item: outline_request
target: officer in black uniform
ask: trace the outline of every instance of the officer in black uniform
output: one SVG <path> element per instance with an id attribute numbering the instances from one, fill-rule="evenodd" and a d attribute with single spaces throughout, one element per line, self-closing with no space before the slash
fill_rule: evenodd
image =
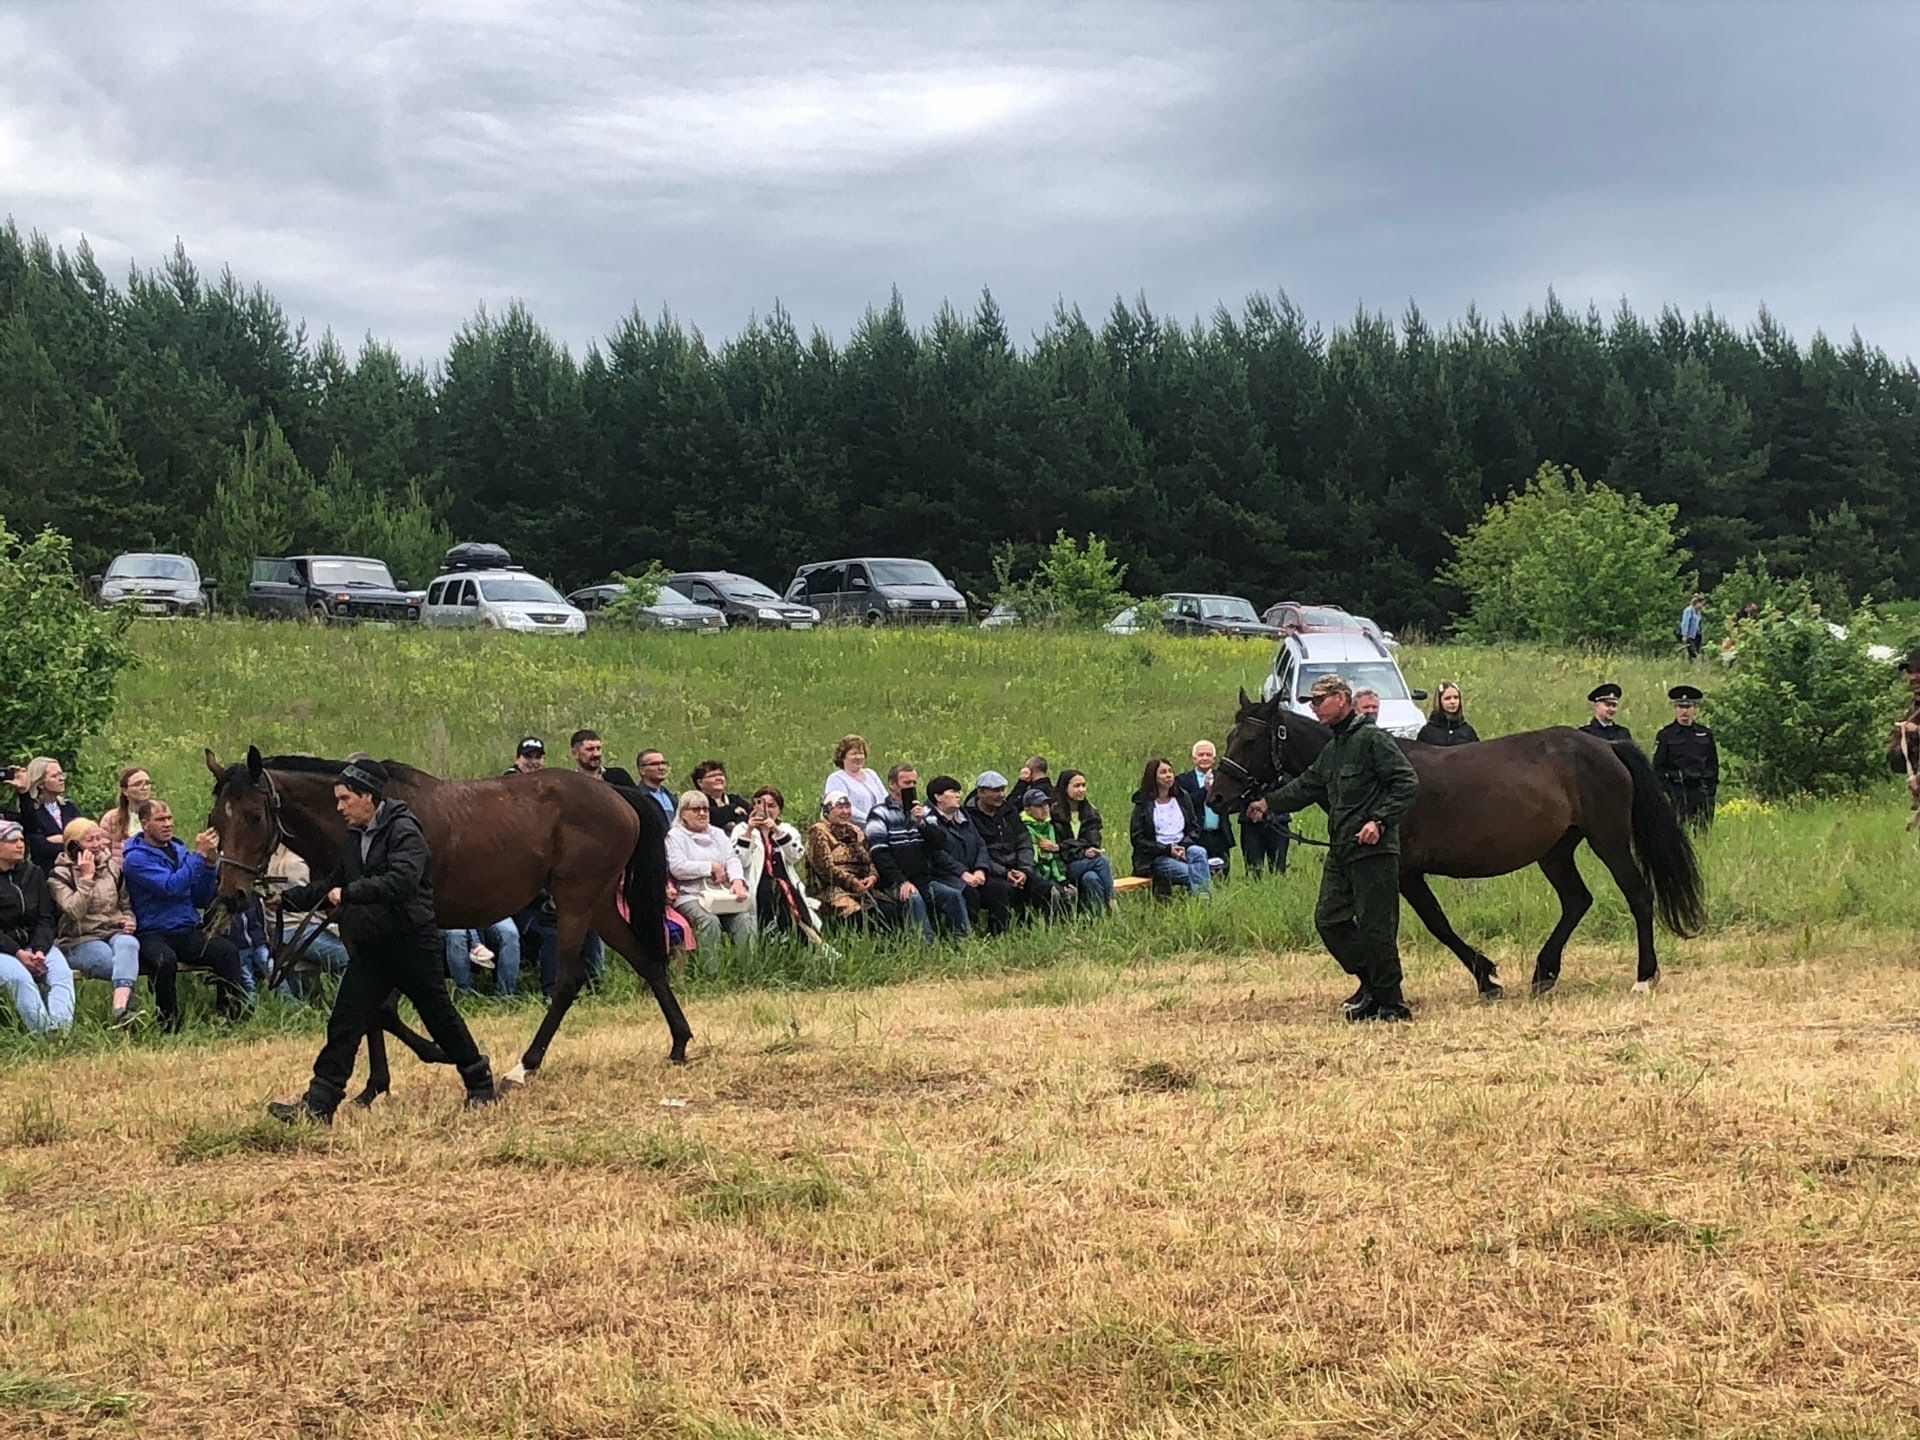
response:
<path id="1" fill-rule="evenodd" d="M 288 1123 L 305 1117 L 329 1124 L 343 1097 L 363 1035 L 378 1025 L 385 998 L 396 989 L 412 1001 L 430 1035 L 459 1069 L 470 1106 L 490 1103 L 497 1097 L 489 1065 L 449 997 L 445 981 L 443 943 L 436 927 L 430 856 L 421 826 L 404 803 L 384 798 L 389 776 L 376 760 L 356 757 L 346 763 L 334 786 L 336 806 L 350 830 L 332 874 L 284 892 L 275 905 L 308 910 L 323 898 L 336 912 L 351 955 L 328 1021 L 327 1039 L 315 1063 L 312 1081 L 300 1101 L 271 1103 L 269 1112 Z"/>
<path id="2" fill-rule="evenodd" d="M 1653 764 L 1676 814 L 1683 823 L 1703 829 L 1711 825 L 1715 810 L 1719 772 L 1717 743 L 1710 729 L 1696 721 L 1697 708 L 1704 695 L 1694 686 L 1683 684 L 1672 687 L 1668 693 L 1675 707 L 1676 719 L 1657 733 Z"/>
<path id="3" fill-rule="evenodd" d="M 1619 684 L 1608 682 L 1597 687 L 1589 693 L 1587 698 L 1593 708 L 1593 718 L 1579 729 L 1611 743 L 1632 743 L 1633 737 L 1627 727 L 1614 723 L 1623 697 L 1623 690 Z"/>

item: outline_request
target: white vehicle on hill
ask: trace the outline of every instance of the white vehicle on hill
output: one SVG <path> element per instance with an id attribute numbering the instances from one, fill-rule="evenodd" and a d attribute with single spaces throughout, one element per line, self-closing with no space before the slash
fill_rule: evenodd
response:
<path id="1" fill-rule="evenodd" d="M 1415 739 L 1427 719 L 1416 702 L 1426 700 L 1426 691 L 1410 690 L 1396 660 L 1376 633 L 1348 631 L 1288 635 L 1279 647 L 1272 670 L 1261 688 L 1263 700 L 1280 696 L 1285 707 L 1305 715 L 1313 714 L 1306 701 L 1314 682 L 1325 674 L 1338 674 L 1356 691 L 1369 687 L 1382 698 L 1378 725 L 1401 739 Z"/>

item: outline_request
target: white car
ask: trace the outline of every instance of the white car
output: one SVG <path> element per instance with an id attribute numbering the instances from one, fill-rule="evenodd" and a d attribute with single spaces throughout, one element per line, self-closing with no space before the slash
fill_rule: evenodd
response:
<path id="1" fill-rule="evenodd" d="M 440 575 L 429 585 L 421 616 L 423 625 L 440 628 L 488 628 L 525 633 L 583 635 L 588 627 L 585 614 L 562 597 L 550 584 L 520 568 L 493 570 L 457 571 Z"/>
<path id="2" fill-rule="evenodd" d="M 1326 632 L 1290 635 L 1281 643 L 1272 669 L 1262 686 L 1262 698 L 1269 700 L 1279 695 L 1285 707 L 1304 715 L 1313 714 L 1306 701 L 1314 682 L 1325 674 L 1341 675 L 1355 691 L 1369 687 L 1381 697 L 1378 725 L 1400 739 L 1415 739 L 1427 718 L 1416 702 L 1427 699 L 1424 691 L 1410 690 L 1395 660 L 1377 633 Z"/>

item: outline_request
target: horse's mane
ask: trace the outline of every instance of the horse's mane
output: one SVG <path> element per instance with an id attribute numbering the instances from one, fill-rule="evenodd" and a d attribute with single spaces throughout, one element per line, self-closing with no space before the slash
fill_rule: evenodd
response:
<path id="1" fill-rule="evenodd" d="M 264 756 L 262 762 L 264 768 L 285 773 L 337 777 L 345 765 L 346 761 L 303 755 Z M 430 773 L 394 759 L 381 759 L 380 763 L 392 779 L 426 784 L 437 783 L 437 778 Z M 241 761 L 228 766 L 220 784 L 246 785 L 251 783 L 247 765 Z"/>

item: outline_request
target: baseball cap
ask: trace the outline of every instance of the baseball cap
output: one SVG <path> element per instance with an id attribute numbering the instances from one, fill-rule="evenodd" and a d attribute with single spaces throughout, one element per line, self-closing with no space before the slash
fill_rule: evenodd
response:
<path id="1" fill-rule="evenodd" d="M 1342 676 L 1335 674 L 1325 674 L 1314 680 L 1309 693 L 1309 699 L 1317 700 L 1336 693 L 1350 696 L 1352 692 L 1349 684 Z"/>
<path id="2" fill-rule="evenodd" d="M 1026 790 L 1022 797 L 1022 805 L 1029 808 L 1039 805 L 1051 805 L 1052 797 L 1045 789 L 1036 786 Z"/>
<path id="3" fill-rule="evenodd" d="M 530 736 L 523 739 L 517 748 L 517 753 L 524 756 L 539 755 L 544 755 L 545 751 L 544 742 L 538 737 Z"/>

